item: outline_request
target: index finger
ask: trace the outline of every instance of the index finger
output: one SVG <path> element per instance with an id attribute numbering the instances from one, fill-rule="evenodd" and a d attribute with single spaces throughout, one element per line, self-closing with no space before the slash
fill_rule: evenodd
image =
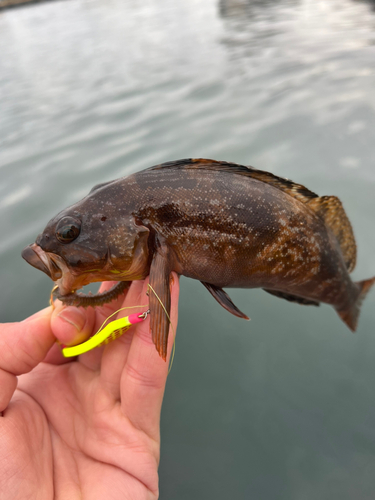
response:
<path id="1" fill-rule="evenodd" d="M 123 412 L 136 427 L 142 430 L 155 439 L 159 438 L 160 414 L 168 372 L 168 368 L 177 326 L 178 314 L 179 280 L 174 272 L 171 287 L 171 309 L 170 313 L 171 325 L 168 340 L 168 352 L 167 361 L 163 360 L 158 353 L 153 342 L 149 327 L 149 320 L 139 324 L 134 330 L 134 334 L 121 380 L 121 404 Z M 147 279 L 142 292 L 145 296 L 147 289 Z"/>

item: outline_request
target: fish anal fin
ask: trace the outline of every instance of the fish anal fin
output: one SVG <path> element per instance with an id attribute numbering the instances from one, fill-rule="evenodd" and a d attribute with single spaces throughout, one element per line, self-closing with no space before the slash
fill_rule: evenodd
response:
<path id="1" fill-rule="evenodd" d="M 309 305 L 320 306 L 319 302 L 290 294 L 276 290 L 264 289 L 266 292 L 275 296 L 286 300 L 304 305 Z"/>
<path id="2" fill-rule="evenodd" d="M 167 349 L 169 329 L 169 320 L 165 311 L 170 314 L 171 299 L 170 292 L 170 284 L 171 262 L 170 253 L 167 247 L 159 247 L 154 254 L 150 268 L 150 276 L 149 281 L 151 288 L 149 291 L 150 324 L 152 335 L 152 339 L 159 354 L 165 361 L 167 356 Z"/>
<path id="3" fill-rule="evenodd" d="M 211 284 L 201 281 L 201 282 L 207 289 L 220 305 L 232 314 L 236 316 L 244 319 L 249 320 L 249 317 L 247 316 L 236 307 L 232 301 L 229 296 L 223 289 Z"/>
<path id="4" fill-rule="evenodd" d="M 312 199 L 308 202 L 308 206 L 318 215 L 323 219 L 326 224 L 332 231 L 339 243 L 347 268 L 349 272 L 353 271 L 356 263 L 356 244 L 351 224 L 347 216 L 340 200 L 334 196 L 324 196 Z"/>

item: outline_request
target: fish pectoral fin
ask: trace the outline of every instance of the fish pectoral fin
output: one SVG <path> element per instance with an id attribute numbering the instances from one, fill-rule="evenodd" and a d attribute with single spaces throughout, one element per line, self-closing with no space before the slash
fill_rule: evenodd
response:
<path id="1" fill-rule="evenodd" d="M 310 305 L 319 306 L 320 304 L 319 302 L 308 299 L 279 291 L 276 290 L 264 289 L 264 291 L 277 297 L 282 298 L 286 300 L 304 305 Z"/>
<path id="2" fill-rule="evenodd" d="M 239 310 L 234 304 L 227 293 L 223 289 L 209 283 L 201 281 L 201 282 L 207 289 L 220 305 L 225 309 L 232 314 L 236 316 L 244 319 L 249 320 L 249 317 Z"/>
<path id="3" fill-rule="evenodd" d="M 167 354 L 167 348 L 169 329 L 169 320 L 166 313 L 170 314 L 171 299 L 170 292 L 170 284 L 171 262 L 168 247 L 162 247 L 154 254 L 150 269 L 150 275 L 149 282 L 152 288 L 149 292 L 150 326 L 152 334 L 152 339 L 159 354 L 165 361 Z"/>

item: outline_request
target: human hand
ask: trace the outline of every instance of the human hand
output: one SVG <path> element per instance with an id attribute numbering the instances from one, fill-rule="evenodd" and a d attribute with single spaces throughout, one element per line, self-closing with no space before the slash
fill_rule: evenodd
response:
<path id="1" fill-rule="evenodd" d="M 84 354 L 73 360 L 63 358 L 60 347 L 55 343 L 56 337 L 62 344 L 71 345 L 82 342 L 95 333 L 110 314 L 120 308 L 148 303 L 147 280 L 133 282 L 124 299 L 124 294 L 115 301 L 100 308 L 87 308 L 64 307 L 59 302 L 54 312 L 50 306 L 22 322 L 0 325 L 0 413 L 0 448 L 2 457 L 0 471 L 0 491 L 4 499 L 91 499 L 158 499 L 158 468 L 160 449 L 160 414 L 174 333 L 170 331 L 167 363 L 160 358 L 153 344 L 149 330 L 149 318 L 134 326 L 114 342 Z M 171 316 L 174 332 L 177 326 L 177 310 L 179 289 L 178 278 L 174 273 L 171 294 Z M 130 308 L 118 314 L 124 316 L 139 311 Z M 103 283 L 101 291 L 108 289 L 112 283 Z"/>

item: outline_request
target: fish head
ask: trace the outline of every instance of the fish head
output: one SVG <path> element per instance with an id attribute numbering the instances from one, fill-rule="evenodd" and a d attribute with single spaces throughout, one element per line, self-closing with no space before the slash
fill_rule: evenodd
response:
<path id="1" fill-rule="evenodd" d="M 144 278 L 148 271 L 148 242 L 149 230 L 133 215 L 125 214 L 118 210 L 106 208 L 103 204 L 98 208 L 92 200 L 87 199 L 61 212 L 49 222 L 44 230 L 36 239 L 35 243 L 28 246 L 22 251 L 22 256 L 29 264 L 47 274 L 57 285 L 61 295 L 73 293 L 83 286 L 96 281 L 130 281 Z"/>

